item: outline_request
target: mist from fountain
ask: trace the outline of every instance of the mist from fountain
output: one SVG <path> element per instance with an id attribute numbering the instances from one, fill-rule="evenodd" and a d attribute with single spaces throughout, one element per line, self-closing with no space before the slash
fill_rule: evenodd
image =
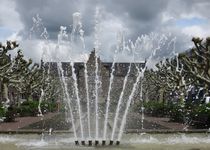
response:
<path id="1" fill-rule="evenodd" d="M 89 91 L 89 80 L 87 63 L 88 62 L 84 61 L 84 72 L 87 112 L 83 112 L 80 96 L 77 76 L 75 70 L 75 63 L 72 58 L 70 58 L 71 76 L 73 80 L 73 86 L 71 90 L 73 90 L 76 98 L 73 99 L 69 93 L 70 89 L 68 86 L 61 60 L 59 57 L 57 65 L 58 73 L 61 82 L 61 86 L 63 90 L 64 100 L 67 108 L 69 112 L 75 139 L 76 140 L 80 139 L 83 141 L 87 138 L 91 141 L 94 137 L 96 141 L 100 138 L 99 131 L 99 100 L 100 94 L 99 89 L 101 88 L 100 73 L 99 55 L 101 46 L 100 39 L 101 26 L 100 25 L 100 9 L 97 7 L 95 15 L 95 39 L 94 43 L 95 51 L 95 75 L 94 96 L 95 120 L 91 120 L 91 107 Z M 120 141 L 122 136 L 130 106 L 136 90 L 140 82 L 140 101 L 142 102 L 141 111 L 141 125 L 143 130 L 144 118 L 143 91 L 143 84 L 141 79 L 144 77 L 144 72 L 146 67 L 148 67 L 148 63 L 142 69 L 140 66 L 136 67 L 137 71 L 135 84 L 134 83 L 130 94 L 126 103 L 126 107 L 122 118 L 120 118 L 120 111 L 122 107 L 124 99 L 123 99 L 126 87 L 131 70 L 131 61 L 127 72 L 123 80 L 123 86 L 119 97 L 117 102 L 116 111 L 113 115 L 114 115 L 114 120 L 113 127 L 110 134 L 111 134 L 110 140 L 113 141 L 115 140 Z M 118 43 L 117 48 L 118 52 L 122 52 L 127 50 L 133 53 L 133 57 L 137 56 L 141 53 L 139 50 L 153 50 L 151 54 L 147 60 L 147 62 L 152 63 L 152 59 L 156 54 L 157 51 L 161 49 L 161 45 L 165 44 L 167 37 L 163 35 L 163 36 L 158 37 L 158 35 L 153 34 L 149 35 L 145 35 L 137 38 L 134 44 L 130 39 L 126 46 L 125 38 L 122 32 L 118 35 Z M 66 27 L 62 26 L 60 27 L 60 31 L 58 35 L 58 43 L 56 47 L 57 51 L 63 49 L 63 47 L 68 46 L 68 50 L 71 51 L 74 47 L 75 42 L 78 34 L 83 50 L 85 50 L 86 46 L 85 47 L 84 30 L 82 29 L 81 14 L 77 12 L 73 14 L 73 25 L 72 30 L 69 37 L 66 31 Z M 108 132 L 107 134 L 107 129 L 110 111 L 110 104 L 112 100 L 111 95 L 112 89 L 113 89 L 112 85 L 114 81 L 114 76 L 116 61 L 117 54 L 114 54 L 111 70 L 108 89 L 107 96 L 106 107 L 104 115 L 103 133 L 102 138 L 103 140 L 107 140 Z M 83 124 L 82 116 L 87 113 L 87 118 L 88 138 L 84 135 L 85 124 Z M 75 126 L 76 122 L 76 115 L 78 115 L 79 119 L 79 124 L 81 135 L 81 137 L 79 137 Z M 95 136 L 91 136 L 91 121 L 95 122 Z M 49 36 L 45 27 L 40 37 L 42 37 L 47 40 Z M 38 24 L 33 27 L 42 26 L 44 24 L 37 22 L 42 19 L 39 16 L 33 20 Z M 118 125 L 120 126 L 117 137 L 115 139 L 116 132 Z M 77 114 L 72 113 L 74 108 L 77 108 Z M 43 52 L 43 58 L 49 56 Z M 72 106 L 75 99 L 76 103 L 76 106 Z M 41 93 L 40 102 L 40 106 L 41 104 L 42 94 Z M 52 61 L 51 55 L 49 60 Z M 47 53 L 49 48 L 48 47 L 46 51 Z M 135 64 L 135 57 L 133 62 Z M 48 59 L 44 59 L 45 61 Z M 122 121 L 118 120 L 122 119 Z"/>
<path id="2" fill-rule="evenodd" d="M 98 7 L 96 8 L 95 19 L 95 40 L 94 44 L 95 48 L 95 140 L 98 140 L 99 136 L 99 122 L 98 124 L 99 118 L 98 101 L 99 95 L 98 91 L 101 83 L 99 77 L 99 67 L 98 56 L 100 45 L 99 37 L 100 29 L 100 14 L 99 10 L 100 11 Z"/>
<path id="3" fill-rule="evenodd" d="M 134 62 L 135 64 L 135 55 L 138 50 L 145 49 L 151 49 L 152 51 L 147 60 L 144 67 L 139 69 L 136 65 L 136 67 L 138 75 L 137 76 L 136 82 L 134 83 L 132 91 L 127 102 L 125 111 L 120 125 L 120 128 L 117 139 L 118 144 L 121 139 L 124 127 L 126 123 L 126 119 L 130 105 L 137 87 L 140 80 L 141 78 L 140 87 L 140 100 L 142 104 L 141 107 L 141 128 L 144 129 L 144 110 L 143 91 L 143 83 L 144 73 L 146 69 L 146 68 L 150 68 L 152 67 L 147 64 L 151 65 L 152 61 L 156 55 L 157 51 L 160 50 L 161 50 L 162 46 L 165 45 L 168 39 L 168 37 L 164 35 L 163 35 L 158 38 L 156 38 L 160 35 L 156 35 L 152 33 L 151 35 L 147 35 L 139 37 L 137 39 L 134 44 L 132 41 L 129 42 L 130 46 L 124 44 L 123 49 L 128 49 L 134 53 L 133 56 Z M 169 49 L 169 47 L 172 43 L 173 44 L 173 48 L 175 48 L 175 42 L 176 38 L 173 38 L 168 44 L 167 49 Z M 114 137 L 114 133 L 116 126 L 117 118 L 114 123 L 113 132 L 112 131 L 111 141 L 113 141 Z M 115 116 L 115 117 L 118 116 L 117 110 Z M 119 100 L 118 103 L 119 105 L 119 101 L 121 104 L 121 100 Z M 117 105 L 117 109 L 118 111 L 118 107 Z M 157 39 L 157 43 L 156 41 Z"/>
<path id="4" fill-rule="evenodd" d="M 115 114 L 113 127 L 111 137 L 111 141 L 115 140 L 114 139 L 115 132 L 117 125 L 119 113 L 121 105 L 123 99 L 124 93 L 128 78 L 129 75 L 131 70 L 131 64 L 130 62 L 129 68 L 123 82 L 123 87 L 118 101 L 117 108 Z"/>
<path id="5" fill-rule="evenodd" d="M 66 122 L 70 122 L 70 119 L 68 117 L 68 110 L 67 106 L 68 106 L 66 102 L 67 102 L 67 100 L 65 90 L 64 83 L 62 79 L 61 71 L 62 71 L 64 70 L 60 70 L 63 68 L 60 69 L 58 66 L 58 63 L 56 63 L 57 67 L 57 70 L 59 79 L 61 86 L 63 98 L 63 102 L 65 102 L 65 104 L 66 104 L 64 108 L 65 110 L 65 117 L 66 115 L 65 120 Z"/>
<path id="6" fill-rule="evenodd" d="M 181 77 L 181 81 L 180 82 L 181 86 L 183 86 L 185 91 L 187 92 L 191 91 L 191 87 L 192 89 L 191 85 L 187 85 L 185 79 L 185 75 L 184 77 L 182 73 L 184 72 L 184 66 L 180 60 L 179 59 L 179 53 L 177 52 L 175 52 L 175 44 L 172 51 L 173 57 L 175 57 L 176 61 L 176 70 L 175 70 L 179 75 Z M 188 130 L 189 124 L 190 124 L 192 120 L 189 120 L 188 114 L 190 112 L 186 112 L 188 113 L 186 114 L 182 117 L 184 117 L 183 121 L 184 119 L 184 125 L 183 130 L 186 130 L 184 131 Z M 182 101 L 181 107 L 183 107 L 184 109 L 185 105 L 185 97 L 182 96 L 185 95 L 183 91 L 181 89 L 181 93 L 179 93 L 179 97 L 181 97 L 181 101 Z M 200 92 L 201 91 L 198 91 L 198 95 Z M 179 86 L 176 88 L 180 88 Z"/>
<path id="7" fill-rule="evenodd" d="M 64 70 L 62 66 L 62 62 L 60 60 L 58 63 L 57 61 L 58 74 L 60 78 L 61 84 L 62 89 L 63 87 L 64 95 L 64 100 L 67 108 L 67 112 L 71 113 L 70 114 L 70 118 L 69 122 L 71 120 L 72 127 L 75 139 L 77 141 L 79 137 L 78 137 L 75 124 L 76 124 L 76 120 L 74 118 L 72 105 L 73 103 L 73 96 L 71 99 L 71 96 L 69 94 L 68 85 L 66 79 L 65 80 Z M 72 73 L 72 77 L 74 81 L 74 88 L 76 96 L 77 105 L 78 111 L 80 115 L 79 116 L 80 124 L 81 136 L 82 140 L 84 137 L 83 133 L 83 129 L 81 117 L 80 104 L 80 100 L 78 96 L 77 79 L 75 79 L 76 77 L 75 73 L 74 64 L 73 62 L 70 62 L 70 65 Z M 59 50 L 66 46 L 70 46 L 70 42 L 68 40 L 68 36 L 66 31 L 66 27 L 64 26 L 60 26 L 60 31 L 58 35 L 58 37 L 57 50 Z M 57 58 L 58 60 L 61 58 Z"/>
<path id="8" fill-rule="evenodd" d="M 77 79 L 75 72 L 74 63 L 72 62 L 70 63 L 72 72 L 72 77 L 74 81 L 73 85 L 74 83 L 74 90 L 76 97 L 77 104 L 79 117 L 79 122 L 80 126 L 81 136 L 82 140 L 84 140 L 84 135 L 83 126 L 82 117 L 82 113 L 79 94 L 78 88 Z"/>
<path id="9" fill-rule="evenodd" d="M 42 116 L 43 116 L 41 109 L 41 102 L 43 101 L 44 97 L 45 94 L 43 89 L 41 89 L 41 95 L 39 99 L 38 110 L 39 114 L 37 115 Z"/>
<path id="10" fill-rule="evenodd" d="M 29 35 L 29 39 L 32 39 L 32 36 L 38 34 L 38 36 L 42 38 L 44 42 L 44 43 L 41 48 L 42 50 L 41 59 L 43 64 L 41 64 L 42 66 L 40 67 L 43 67 L 44 63 L 48 61 L 46 60 L 50 60 L 51 62 L 51 58 L 52 58 L 49 51 L 49 39 L 48 41 L 49 35 L 46 28 L 43 23 L 41 18 L 40 18 L 39 14 L 36 14 L 36 16 L 32 18 L 33 22 L 33 24 L 30 30 Z M 41 109 L 41 104 L 43 101 L 45 97 L 45 91 L 50 85 L 49 86 L 49 81 L 50 67 L 51 67 L 49 63 L 48 62 L 48 67 L 47 71 L 45 70 L 44 70 L 42 75 L 45 80 L 45 81 L 42 82 L 47 82 L 47 87 L 41 87 L 41 92 L 38 105 L 38 116 L 44 117 Z M 46 76 L 47 74 L 47 78 Z"/>
<path id="11" fill-rule="evenodd" d="M 91 127 L 90 122 L 90 105 L 89 92 L 88 79 L 88 75 L 87 66 L 86 62 L 84 62 L 84 66 L 85 70 L 84 68 L 85 82 L 86 93 L 87 105 L 87 118 L 88 122 L 87 120 L 88 124 L 88 138 L 91 139 L 91 134 L 90 125 Z"/>
<path id="12" fill-rule="evenodd" d="M 137 67 L 136 67 L 138 74 L 136 80 L 136 81 L 133 86 L 132 91 L 126 104 L 126 108 L 124 113 L 120 127 L 119 133 L 117 139 L 117 141 L 120 141 L 122 136 L 123 130 L 126 123 L 126 119 L 130 105 L 131 105 L 131 102 L 135 93 L 139 82 L 141 77 L 143 77 L 144 72 L 145 68 L 144 69 L 140 71 L 141 70 Z"/>
<path id="13" fill-rule="evenodd" d="M 99 130 L 98 132 L 99 128 L 98 130 L 99 126 L 98 128 L 98 122 L 99 118 L 97 117 L 99 117 L 98 106 L 98 90 L 100 82 L 99 80 L 98 69 L 98 58 L 96 55 L 95 59 L 95 63 L 96 67 L 95 72 L 95 122 L 96 120 L 95 124 L 96 122 L 95 127 L 95 131 L 96 129 L 95 134 L 95 139 L 98 139 L 98 134 Z"/>
<path id="14" fill-rule="evenodd" d="M 73 110 L 71 104 L 72 99 L 71 99 L 68 91 L 68 87 L 64 76 L 64 71 L 62 67 L 62 63 L 60 61 L 59 63 L 58 61 L 57 66 L 59 70 L 59 72 L 62 82 L 65 94 L 65 97 L 67 97 L 63 100 L 67 100 L 65 102 L 67 105 L 69 109 L 71 120 L 72 127 L 73 129 L 74 137 L 77 141 L 78 139 L 77 133 L 76 131 L 74 118 L 73 114 Z"/>
<path id="15" fill-rule="evenodd" d="M 111 100 L 110 95 L 112 89 L 112 85 L 114 77 L 115 65 L 116 58 L 115 57 L 117 56 L 114 56 L 114 57 L 111 69 L 112 71 L 111 70 L 111 75 L 109 85 L 107 97 L 106 109 L 105 116 L 104 126 L 103 139 L 106 140 L 107 134 L 107 130 L 108 118 L 109 114 L 110 100 Z"/>
<path id="16" fill-rule="evenodd" d="M 74 37 L 76 30 L 76 28 L 79 33 L 79 36 L 84 52 L 86 47 L 85 45 L 84 32 L 83 28 L 82 30 L 81 14 L 78 12 L 77 12 L 73 14 L 73 30 L 72 28 L 71 38 L 72 42 L 74 41 Z M 84 60 L 84 69 L 85 85 L 86 92 L 87 108 L 87 114 L 88 130 L 88 137 L 90 141 L 91 138 L 91 131 L 90 126 L 91 128 L 90 121 L 90 102 L 89 93 L 88 78 L 89 78 L 88 76 L 87 63 L 87 62 L 84 58 L 83 62 Z"/>
<path id="17" fill-rule="evenodd" d="M 142 131 L 144 128 L 144 110 L 143 97 L 143 82 L 142 84 L 143 80 L 141 80 L 140 87 L 140 100 L 142 104 L 141 107 L 141 127 Z M 143 72 L 143 74 L 144 74 L 144 73 Z M 143 78 L 143 77 L 142 76 L 142 78 Z"/>

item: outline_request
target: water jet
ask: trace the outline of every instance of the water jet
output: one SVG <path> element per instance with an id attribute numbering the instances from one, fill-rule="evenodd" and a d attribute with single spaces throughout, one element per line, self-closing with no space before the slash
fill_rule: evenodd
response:
<path id="1" fill-rule="evenodd" d="M 95 140 L 95 145 L 96 147 L 99 143 L 99 141 L 97 140 Z"/>
<path id="2" fill-rule="evenodd" d="M 88 143 L 89 146 L 92 146 L 92 140 L 89 140 Z"/>
<path id="3" fill-rule="evenodd" d="M 81 144 L 84 145 L 85 145 L 85 141 L 81 141 Z"/>
<path id="4" fill-rule="evenodd" d="M 110 144 L 108 145 L 113 145 L 114 141 L 112 140 L 110 140 Z"/>
<path id="5" fill-rule="evenodd" d="M 106 145 L 106 141 L 104 140 L 102 140 L 102 145 L 105 146 Z"/>
<path id="6" fill-rule="evenodd" d="M 79 145 L 79 141 L 77 141 L 79 140 L 75 141 L 75 145 Z"/>

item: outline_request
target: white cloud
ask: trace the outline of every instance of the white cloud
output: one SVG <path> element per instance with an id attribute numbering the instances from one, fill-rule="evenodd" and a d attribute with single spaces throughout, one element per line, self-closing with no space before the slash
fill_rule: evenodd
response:
<path id="1" fill-rule="evenodd" d="M 112 60 L 117 42 L 117 32 L 124 31 L 125 41 L 128 41 L 127 36 L 133 40 L 139 35 L 141 38 L 141 34 L 145 34 L 149 36 L 151 32 L 159 34 L 165 34 L 172 33 L 172 35 L 177 37 L 176 51 L 178 52 L 186 50 L 186 46 L 191 44 L 190 38 L 193 36 L 205 37 L 210 35 L 210 30 L 207 24 L 209 22 L 207 6 L 210 4 L 207 0 L 206 3 L 195 1 L 187 1 L 177 0 L 177 2 L 173 1 L 156 1 L 159 7 L 149 7 L 150 2 L 144 0 L 131 3 L 125 0 L 120 3 L 111 1 L 101 1 L 99 3 L 102 8 L 101 31 L 99 34 L 101 45 L 101 57 L 106 61 Z M 94 9 L 97 4 L 91 0 L 84 2 L 82 0 L 79 6 L 75 1 L 75 5 L 82 8 L 79 9 L 82 13 L 84 23 L 86 50 L 81 49 L 81 46 L 73 48 L 70 53 L 70 47 L 63 48 L 59 51 L 55 50 L 56 44 L 53 40 L 56 40 L 56 35 L 59 31 L 59 26 L 63 24 L 67 26 L 71 23 L 70 18 L 72 13 L 76 7 L 68 6 L 71 1 L 60 3 L 59 0 L 45 2 L 29 0 L 20 0 L 19 2 L 14 0 L 1 0 L 0 11 L 0 28 L 6 26 L 8 34 L 1 34 L 2 29 L 0 32 L 0 40 L 12 39 L 20 40 L 25 55 L 30 58 L 31 57 L 38 62 L 42 54 L 43 45 L 43 41 L 33 40 L 35 41 L 24 41 L 24 38 L 20 36 L 19 31 L 23 29 L 27 33 L 31 26 L 31 19 L 36 13 L 40 13 L 40 16 L 43 17 L 43 21 L 46 26 L 51 38 L 48 40 L 51 40 L 48 46 L 53 56 L 57 55 L 66 59 L 67 60 L 66 56 L 69 55 L 75 59 L 80 60 L 79 54 L 84 51 L 86 53 L 90 51 L 94 48 Z M 151 53 L 153 49 L 147 46 L 152 41 L 152 37 L 149 37 L 148 42 L 139 47 L 141 50 L 141 55 L 138 56 L 139 61 L 144 60 Z M 206 20 L 206 23 L 202 24 L 190 25 L 186 22 L 186 26 L 177 26 L 176 22 L 181 19 L 186 19 L 186 21 L 192 18 L 200 18 Z M 132 57 L 127 50 L 126 52 L 120 54 L 121 61 L 130 61 Z M 166 56 L 170 50 L 161 52 L 161 56 Z M 60 9 L 55 9 L 59 3 Z M 52 12 L 47 10 L 54 10 Z M 42 5 L 43 3 L 47 6 Z M 68 27 L 68 32 L 70 32 Z"/>
<path id="2" fill-rule="evenodd" d="M 74 48 L 71 47 L 73 46 L 69 44 L 69 43 L 57 45 L 57 42 L 49 40 L 50 41 L 36 40 L 25 40 L 20 42 L 20 49 L 22 49 L 24 54 L 28 59 L 31 58 L 36 62 L 40 63 L 40 61 L 42 57 L 44 61 L 58 61 L 69 62 L 70 60 L 75 61 L 83 61 L 85 60 L 84 55 L 85 55 L 85 51 L 83 51 L 78 48 L 81 48 L 76 46 L 78 45 L 74 45 Z M 82 53 L 84 52 L 84 54 Z"/>
<path id="3" fill-rule="evenodd" d="M 23 29 L 23 25 L 20 19 L 20 17 L 18 13 L 16 12 L 15 7 L 16 4 L 14 0 L 1 0 L 0 7 L 0 27 L 6 27 L 9 32 L 10 30 L 10 35 L 9 35 L 6 37 L 1 37 L 1 33 L 0 35 L 0 39 L 2 40 L 6 40 L 9 37 L 13 35 L 14 38 L 14 34 L 15 34 L 21 30 Z"/>
<path id="4" fill-rule="evenodd" d="M 112 15 L 113 14 L 106 13 L 106 19 L 102 20 L 101 19 L 100 26 L 101 31 L 99 34 L 100 41 L 101 43 L 101 51 L 100 49 L 102 56 L 103 54 L 102 59 L 104 59 L 106 61 L 110 61 L 113 59 L 114 53 L 117 43 L 117 34 L 121 32 L 125 37 L 127 33 L 128 35 L 129 33 L 129 29 L 126 28 L 123 21 L 118 18 Z"/>
<path id="5" fill-rule="evenodd" d="M 163 12 L 162 14 L 162 18 L 161 18 L 163 23 L 164 23 L 175 20 L 174 16 L 173 16 L 167 12 Z"/>
<path id="6" fill-rule="evenodd" d="M 18 34 L 20 33 L 18 32 L 13 32 L 11 35 L 6 38 L 6 40 L 17 41 L 21 41 L 22 40 L 22 36 Z"/>
<path id="7" fill-rule="evenodd" d="M 188 36 L 192 37 L 196 36 L 197 37 L 201 37 L 206 38 L 204 37 L 210 36 L 210 29 L 205 28 L 201 26 L 195 26 L 197 25 L 193 26 L 185 27 L 182 29 L 182 33 L 186 34 Z"/>

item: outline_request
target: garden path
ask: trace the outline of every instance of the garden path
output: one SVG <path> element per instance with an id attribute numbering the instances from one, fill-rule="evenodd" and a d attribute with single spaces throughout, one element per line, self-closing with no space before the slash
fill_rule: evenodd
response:
<path id="1" fill-rule="evenodd" d="M 46 114 L 42 117 L 38 116 L 32 117 L 19 117 L 15 118 L 15 122 L 4 122 L 0 123 L 0 131 L 16 131 L 24 127 L 34 123 L 38 122 L 42 120 L 46 120 L 51 118 L 58 114 L 59 113 L 48 113 Z"/>

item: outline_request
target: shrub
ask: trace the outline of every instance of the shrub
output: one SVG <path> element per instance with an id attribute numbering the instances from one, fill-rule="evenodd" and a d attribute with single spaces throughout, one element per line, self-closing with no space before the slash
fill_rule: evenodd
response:
<path id="1" fill-rule="evenodd" d="M 0 107 L 0 118 L 5 116 L 5 110 L 1 104 Z"/>
<path id="2" fill-rule="evenodd" d="M 155 101 L 150 101 L 146 103 L 144 103 L 145 112 L 148 116 L 149 115 L 156 117 L 170 117 L 171 121 L 182 122 L 184 122 L 185 118 L 186 111 L 183 105 L 179 104 L 166 104 Z M 141 104 L 135 106 L 135 110 L 140 110 L 141 108 Z"/>
<path id="3" fill-rule="evenodd" d="M 189 124 L 197 128 L 205 128 L 210 127 L 210 104 L 202 104 L 198 105 L 192 104 L 188 104 L 184 106 L 179 104 L 174 104 L 171 106 L 170 115 L 171 121 L 181 122 Z"/>
<path id="4" fill-rule="evenodd" d="M 14 122 L 15 120 L 16 112 L 16 108 L 12 105 L 10 106 L 9 106 L 5 114 L 5 118 L 6 117 L 4 121 L 9 122 Z"/>
<path id="5" fill-rule="evenodd" d="M 170 119 L 170 121 L 179 122 L 191 125 L 195 127 L 196 128 L 209 128 L 210 126 L 210 103 L 208 104 L 200 104 L 186 103 L 185 105 L 180 103 L 170 103 L 168 104 L 160 103 L 156 101 L 150 101 L 146 103 L 144 103 L 145 113 L 145 114 L 157 117 L 169 117 Z M 140 112 L 142 107 L 141 103 L 137 105 L 134 105 L 134 111 L 136 111 Z"/>
<path id="6" fill-rule="evenodd" d="M 201 104 L 193 108 L 192 113 L 191 111 L 190 117 L 192 121 L 192 125 L 196 127 L 197 128 L 209 128 L 210 126 L 210 104 Z"/>
<path id="7" fill-rule="evenodd" d="M 42 102 L 41 107 L 42 112 L 44 113 L 48 112 L 52 112 L 56 111 L 57 107 L 56 103 L 54 102 Z"/>
<path id="8" fill-rule="evenodd" d="M 39 102 L 37 101 L 25 101 L 27 102 L 23 102 L 20 106 L 19 108 L 18 106 L 18 112 L 20 115 L 21 116 L 36 116 L 38 113 L 38 108 Z M 42 113 L 52 112 L 56 110 L 56 104 L 53 102 L 42 102 L 41 105 L 41 109 Z"/>
<path id="9" fill-rule="evenodd" d="M 38 112 L 38 106 L 39 102 L 37 101 L 26 101 L 22 103 L 17 109 L 18 109 L 17 112 L 18 112 L 20 116 L 36 116 Z"/>
<path id="10" fill-rule="evenodd" d="M 160 117 L 166 116 L 168 115 L 167 111 L 168 113 L 168 105 L 166 105 L 163 103 L 158 102 L 154 101 L 150 101 L 146 103 L 144 103 L 145 113 L 149 115 Z"/>
<path id="11" fill-rule="evenodd" d="M 184 122 L 186 114 L 186 111 L 184 105 L 180 104 L 169 104 L 169 109 L 168 114 L 170 118 L 171 121 L 180 122 Z"/>

